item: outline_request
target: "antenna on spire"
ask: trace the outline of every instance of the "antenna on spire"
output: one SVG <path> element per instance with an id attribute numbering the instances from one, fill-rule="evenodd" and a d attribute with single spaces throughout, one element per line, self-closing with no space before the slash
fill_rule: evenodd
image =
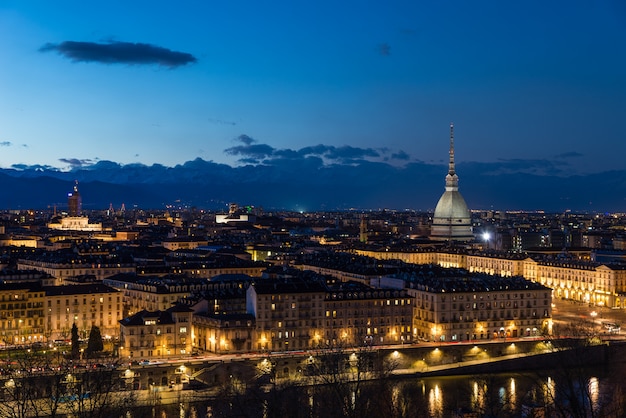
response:
<path id="1" fill-rule="evenodd" d="M 454 152 L 454 125 L 451 121 L 450 128 L 450 140 L 449 161 L 449 172 L 450 176 L 455 174 Z"/>

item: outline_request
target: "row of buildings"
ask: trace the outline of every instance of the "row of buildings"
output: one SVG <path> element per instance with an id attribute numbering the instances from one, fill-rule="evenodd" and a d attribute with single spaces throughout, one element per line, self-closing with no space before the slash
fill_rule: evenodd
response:
<path id="1" fill-rule="evenodd" d="M 537 254 L 484 251 L 464 251 L 434 250 L 422 251 L 413 249 L 369 248 L 362 247 L 354 249 L 354 253 L 382 260 L 399 260 L 416 264 L 434 264 L 446 267 L 466 269 L 470 272 L 483 273 L 500 277 L 520 276 L 530 281 L 539 283 L 553 289 L 554 297 L 572 300 L 589 304 L 618 308 L 626 308 L 626 265 L 619 263 L 601 263 L 568 254 L 558 253 L 552 256 Z"/>
<path id="2" fill-rule="evenodd" d="M 269 267 L 258 277 L 243 275 L 224 275 L 212 279 L 118 274 L 96 283 L 50 286 L 42 286 L 35 282 L 0 284 L 0 327 L 4 344 L 50 343 L 56 340 L 67 340 L 74 322 L 85 338 L 92 326 L 98 326 L 105 337 L 119 341 L 119 355 L 131 358 L 158 358 L 191 354 L 196 351 L 220 353 L 307 350 L 321 347 L 408 344 L 424 340 L 449 341 L 486 340 L 510 337 L 535 336 L 551 332 L 551 292 L 548 287 L 517 277 L 503 279 L 459 269 L 445 269 L 438 266 L 385 266 L 370 274 L 355 275 L 330 264 L 324 269 L 315 266 L 309 258 L 296 269 L 281 266 Z M 352 264 L 371 263 L 372 258 L 358 257 Z M 356 257 L 345 253 L 342 257 Z"/>
<path id="3" fill-rule="evenodd" d="M 491 276 L 467 273 L 460 270 L 444 273 L 442 269 L 431 270 L 427 280 L 417 275 L 374 278 L 370 285 L 355 280 L 343 281 L 333 276 L 317 274 L 309 270 L 285 269 L 268 269 L 262 278 L 225 280 L 211 285 L 209 290 L 192 294 L 167 310 L 158 312 L 141 310 L 121 321 L 121 356 L 143 357 L 185 354 L 196 351 L 223 353 L 300 351 L 328 347 L 349 347 L 412 344 L 424 340 L 448 342 L 486 341 L 501 338 L 534 337 L 550 333 L 552 322 L 550 288 L 519 278 L 498 279 Z M 179 342 L 188 344 L 175 351 L 177 335 Z M 185 315 L 183 323 L 174 319 Z"/>

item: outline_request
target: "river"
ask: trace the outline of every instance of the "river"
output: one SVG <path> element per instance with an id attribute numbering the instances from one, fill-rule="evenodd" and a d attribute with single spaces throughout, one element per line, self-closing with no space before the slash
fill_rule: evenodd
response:
<path id="1" fill-rule="evenodd" d="M 341 386 L 341 381 L 316 388 L 302 386 L 290 386 L 274 387 L 264 393 L 240 387 L 225 388 L 221 394 L 211 399 L 188 395 L 180 398 L 180 402 L 169 405 L 153 405 L 151 415 L 157 417 L 199 418 L 238 417 L 270 418 L 275 417 L 356 417 L 363 418 L 384 416 L 388 418 L 429 417 L 437 418 L 458 417 L 470 418 L 481 417 L 607 417 L 620 418 L 626 416 L 621 395 L 623 364 L 617 366 L 579 369 L 567 368 L 535 372 L 488 374 L 461 376 L 420 378 L 414 377 L 390 381 L 364 383 L 358 386 L 354 384 Z M 141 414 L 129 413 L 133 418 L 145 416 L 145 407 Z"/>

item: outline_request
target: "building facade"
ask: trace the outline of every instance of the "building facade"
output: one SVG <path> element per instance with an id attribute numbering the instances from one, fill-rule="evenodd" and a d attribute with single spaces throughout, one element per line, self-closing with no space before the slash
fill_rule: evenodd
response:
<path id="1" fill-rule="evenodd" d="M 178 305 L 163 311 L 151 311 L 143 310 L 119 321 L 120 329 L 120 342 L 119 353 L 120 357 L 135 360 L 176 357 L 192 354 L 192 340 L 191 331 L 193 310 L 183 305 Z"/>
<path id="2" fill-rule="evenodd" d="M 102 337 L 106 339 L 114 339 L 119 337 L 119 322 L 123 317 L 122 293 L 117 289 L 98 283 L 79 285 L 66 285 L 45 287 L 45 308 L 44 312 L 46 336 L 49 341 L 60 340 L 69 340 L 71 336 L 71 329 L 75 323 L 81 338 L 87 339 L 92 326 L 97 326 L 100 330 Z"/>
<path id="3" fill-rule="evenodd" d="M 208 289 L 208 279 L 189 278 L 182 276 L 169 276 L 159 277 L 139 276 L 132 274 L 120 274 L 103 280 L 103 284 L 107 285 L 120 290 L 123 298 L 123 309 L 124 317 L 130 316 L 140 311 L 164 311 L 170 308 L 181 299 L 186 297 L 195 292 L 204 291 Z"/>
<path id="4" fill-rule="evenodd" d="M 23 345 L 46 342 L 46 333 L 44 315 L 45 292 L 40 284 L 36 282 L 28 282 L 24 283 L 0 283 L 0 344 L 4 346 Z"/>
<path id="5" fill-rule="evenodd" d="M 429 262 L 415 264 L 434 264 L 448 268 L 453 267 L 464 268 L 471 272 L 484 273 L 500 277 L 513 277 L 518 275 L 554 289 L 554 297 L 602 306 L 626 309 L 626 268 L 621 264 L 600 263 L 589 260 L 561 259 L 557 256 L 547 257 L 537 254 L 531 255 L 505 252 L 469 253 L 458 251 L 451 252 L 447 250 L 431 251 L 396 251 L 357 249 L 355 253 L 361 255 L 383 260 L 399 259 L 407 262 L 429 260 Z"/>
<path id="6" fill-rule="evenodd" d="M 409 283 L 408 293 L 415 298 L 414 334 L 421 339 L 444 342 L 462 342 L 548 335 L 552 332 L 551 289 L 538 283 L 534 283 L 519 277 L 501 279 L 484 275 L 475 275 L 470 278 L 466 277 L 450 278 L 434 278 L 421 282 Z"/>

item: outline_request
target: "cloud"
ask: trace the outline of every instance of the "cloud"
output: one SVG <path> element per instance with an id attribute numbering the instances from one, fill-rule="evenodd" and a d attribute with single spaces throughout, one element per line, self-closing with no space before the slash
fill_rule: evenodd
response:
<path id="1" fill-rule="evenodd" d="M 56 168 L 48 165 L 39 165 L 41 164 L 30 165 L 18 163 L 19 164 L 12 164 L 10 167 L 13 169 L 23 171 L 31 170 L 36 171 L 60 171 Z"/>
<path id="2" fill-rule="evenodd" d="M 401 150 L 400 151 L 392 153 L 391 156 L 392 159 L 400 160 L 404 161 L 408 161 L 410 158 L 409 154 Z"/>
<path id="3" fill-rule="evenodd" d="M 13 144 L 9 141 L 2 141 L 1 143 L 0 141 L 0 146 L 7 147 L 12 145 Z"/>
<path id="4" fill-rule="evenodd" d="M 350 160 L 368 157 L 377 158 L 381 156 L 379 152 L 371 148 L 361 148 L 349 146 L 344 146 L 338 147 L 319 144 L 315 146 L 304 147 L 297 152 L 302 156 L 313 155 L 321 156 L 327 159 L 341 161 Z"/>
<path id="5" fill-rule="evenodd" d="M 391 54 L 391 48 L 389 44 L 387 43 L 382 43 L 377 46 L 378 52 L 380 55 L 385 56 L 390 56 Z"/>
<path id="6" fill-rule="evenodd" d="M 262 160 L 257 159 L 250 157 L 246 158 L 242 158 L 238 160 L 240 163 L 245 164 L 257 165 L 262 163 Z"/>
<path id="7" fill-rule="evenodd" d="M 88 168 L 91 170 L 117 170 L 121 168 L 122 166 L 121 164 L 108 160 L 99 160 L 98 162 L 90 166 L 84 168 Z"/>
<path id="8" fill-rule="evenodd" d="M 72 169 L 84 167 L 85 166 L 89 166 L 93 164 L 93 162 L 91 159 L 87 159 L 65 158 L 60 158 L 59 161 L 60 161 L 67 164 L 71 166 Z"/>
<path id="9" fill-rule="evenodd" d="M 104 43 L 69 41 L 65 41 L 58 44 L 48 43 L 39 48 L 39 52 L 56 52 L 74 62 L 96 62 L 106 64 L 152 65 L 174 68 L 197 62 L 196 58 L 188 53 L 180 52 L 149 44 L 112 41 Z"/>
<path id="10" fill-rule="evenodd" d="M 298 161 L 302 162 L 306 159 L 315 158 L 316 162 L 321 161 L 327 164 L 335 164 L 356 165 L 368 162 L 387 161 L 391 158 L 398 161 L 410 161 L 410 157 L 405 151 L 393 151 L 383 147 L 379 149 L 355 147 L 347 145 L 339 147 L 321 144 L 304 147 L 298 150 L 290 149 L 278 149 L 266 144 L 260 144 L 257 140 L 247 135 L 243 134 L 233 140 L 243 144 L 228 148 L 223 151 L 227 154 L 240 157 L 238 162 L 246 164 L 281 164 L 286 161 Z"/>
<path id="11" fill-rule="evenodd" d="M 301 159 L 301 154 L 297 151 L 290 149 L 282 149 L 280 150 L 275 150 L 274 154 L 274 157 L 282 159 Z"/>
<path id="12" fill-rule="evenodd" d="M 321 156 L 325 154 L 335 147 L 319 144 L 318 145 L 305 147 L 300 149 L 297 153 L 303 156 L 310 155 L 317 155 Z"/>
<path id="13" fill-rule="evenodd" d="M 274 153 L 274 148 L 268 145 L 264 144 L 253 144 L 249 145 L 244 145 L 232 147 L 225 150 L 224 152 L 231 155 L 238 156 L 243 156 L 252 157 L 257 159 L 261 159 L 269 157 Z"/>
<path id="14" fill-rule="evenodd" d="M 241 142 L 247 145 L 257 142 L 256 140 L 248 136 L 248 135 L 243 134 L 241 135 L 234 140 L 240 142 Z"/>

